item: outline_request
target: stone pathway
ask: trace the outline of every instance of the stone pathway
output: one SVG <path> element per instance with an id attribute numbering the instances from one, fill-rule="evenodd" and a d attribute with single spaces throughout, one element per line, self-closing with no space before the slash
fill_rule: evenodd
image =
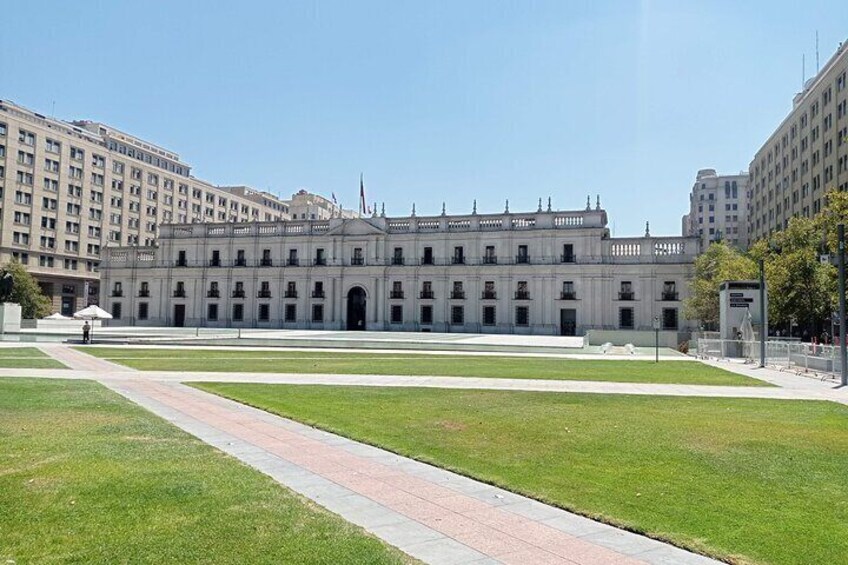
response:
<path id="1" fill-rule="evenodd" d="M 38 347 L 70 368 L 65 370 L 0 370 L 0 376 L 24 376 L 89 378 L 96 380 L 207 443 L 235 457 L 416 558 L 429 563 L 604 564 L 704 564 L 717 562 L 652 539 L 627 532 L 444 470 L 325 432 L 187 386 L 180 382 L 192 378 L 215 380 L 244 376 L 221 373 L 206 374 L 132 371 L 61 345 L 44 345 Z M 343 383 L 385 386 L 394 379 L 394 386 L 411 386 L 416 377 L 323 376 Z M 500 379 L 442 378 L 426 386 L 456 385 L 465 388 L 497 388 Z M 293 382 L 315 382 L 315 375 L 251 375 L 258 382 L 291 378 Z M 581 388 L 590 383 L 509 380 L 515 387 L 564 383 Z M 623 385 L 619 383 L 594 383 L 606 385 Z"/>

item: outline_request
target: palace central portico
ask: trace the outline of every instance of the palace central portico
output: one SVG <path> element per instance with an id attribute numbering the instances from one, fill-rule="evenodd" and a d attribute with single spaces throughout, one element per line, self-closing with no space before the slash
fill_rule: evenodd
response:
<path id="1" fill-rule="evenodd" d="M 318 220 L 206 224 L 163 224 L 157 246 L 106 248 L 103 264 L 101 302 L 115 317 L 114 325 L 285 328 L 582 335 L 588 329 L 635 331 L 652 329 L 654 317 L 658 317 L 663 330 L 684 331 L 692 326 L 680 317 L 699 244 L 698 237 L 650 237 L 610 238 L 607 215 L 600 207 L 569 211 L 542 210 L 541 203 L 537 212 L 486 214 L 391 217 L 380 216 Z"/>

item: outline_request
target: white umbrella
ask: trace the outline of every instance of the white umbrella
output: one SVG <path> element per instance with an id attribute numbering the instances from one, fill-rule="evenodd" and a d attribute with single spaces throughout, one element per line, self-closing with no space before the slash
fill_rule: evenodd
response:
<path id="1" fill-rule="evenodd" d="M 73 314 L 73 319 L 94 320 L 112 319 L 113 317 L 110 313 L 95 305 L 91 305 Z"/>
<path id="2" fill-rule="evenodd" d="M 73 314 L 73 319 L 94 320 L 112 319 L 113 317 L 110 313 L 95 305 L 91 305 Z M 93 336 L 93 331 L 90 329 L 90 336 Z"/>
<path id="3" fill-rule="evenodd" d="M 54 313 L 42 319 L 49 320 L 70 320 L 71 318 L 65 316 L 60 313 Z"/>

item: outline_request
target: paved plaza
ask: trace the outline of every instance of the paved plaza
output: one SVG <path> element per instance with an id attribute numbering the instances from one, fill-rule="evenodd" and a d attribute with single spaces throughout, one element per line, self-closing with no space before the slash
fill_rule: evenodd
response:
<path id="1" fill-rule="evenodd" d="M 447 388 L 754 398 L 831 400 L 848 404 L 848 392 L 831 384 L 778 372 L 722 363 L 717 366 L 777 384 L 773 387 L 745 387 L 643 384 L 578 381 L 552 381 L 485 378 L 299 374 L 205 373 L 138 371 L 99 359 L 62 344 L 44 344 L 37 347 L 69 368 L 62 370 L 26 369 L 1 369 L 0 376 L 94 379 L 191 434 L 274 478 L 281 484 L 310 499 L 418 559 L 430 563 L 710 563 L 715 561 L 649 538 L 606 525 L 454 473 L 282 418 L 187 386 L 184 381 L 216 381 L 373 386 L 417 386 Z"/>

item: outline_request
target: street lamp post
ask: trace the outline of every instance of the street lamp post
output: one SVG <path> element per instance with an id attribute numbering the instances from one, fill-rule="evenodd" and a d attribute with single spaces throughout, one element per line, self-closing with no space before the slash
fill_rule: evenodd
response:
<path id="1" fill-rule="evenodd" d="M 844 386 L 848 385 L 848 357 L 848 353 L 846 341 L 846 298 L 845 294 L 846 290 L 845 259 L 845 226 L 841 223 L 837 225 L 838 245 L 838 280 L 839 302 L 839 326 L 841 377 L 841 384 Z"/>
<path id="2" fill-rule="evenodd" d="M 655 316 L 653 322 L 653 327 L 655 331 L 655 362 L 658 363 L 659 361 L 659 331 L 660 327 L 659 316 Z"/>
<path id="3" fill-rule="evenodd" d="M 765 343 L 766 337 L 766 319 L 765 296 L 765 282 L 764 259 L 760 258 L 759 261 L 759 290 L 760 312 L 760 368 L 765 367 L 766 347 Z"/>

